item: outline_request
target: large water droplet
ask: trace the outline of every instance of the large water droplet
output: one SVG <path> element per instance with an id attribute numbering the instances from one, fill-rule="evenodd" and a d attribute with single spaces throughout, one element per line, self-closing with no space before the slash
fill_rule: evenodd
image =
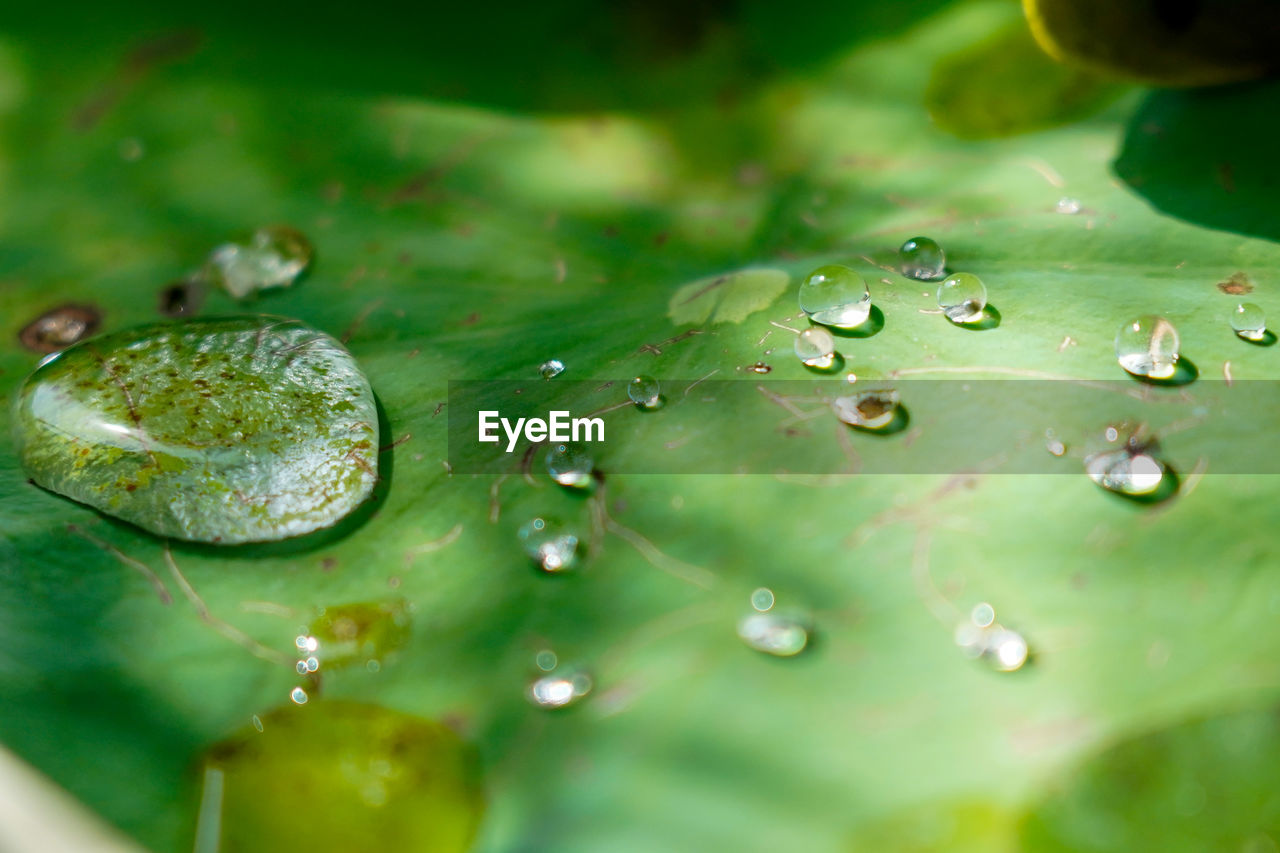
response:
<path id="1" fill-rule="evenodd" d="M 889 426 L 897 416 L 900 403 L 900 395 L 895 389 L 871 390 L 836 398 L 832 403 L 832 408 L 838 418 L 848 425 L 865 430 L 877 431 Z"/>
<path id="2" fill-rule="evenodd" d="M 220 839 L 198 849 L 235 853 L 268 850 L 293 851 L 428 851 L 432 853 L 462 853 L 470 848 L 485 805 L 479 762 L 473 750 L 445 725 L 382 708 L 356 703 L 319 700 L 303 710 L 288 705 L 264 716 L 261 730 L 248 726 L 233 738 L 215 746 L 205 755 L 206 768 L 223 774 L 220 799 L 211 804 L 210 824 L 220 828 Z"/>
<path id="3" fill-rule="evenodd" d="M 833 335 L 825 328 L 817 326 L 805 329 L 798 334 L 795 343 L 795 351 L 797 356 L 806 366 L 821 370 L 829 369 L 835 363 L 835 341 Z"/>
<path id="4" fill-rule="evenodd" d="M 1262 341 L 1267 337 L 1264 311 L 1257 305 L 1253 303 L 1240 303 L 1232 313 L 1230 321 L 1232 329 L 1241 338 L 1251 341 Z"/>
<path id="5" fill-rule="evenodd" d="M 530 701 L 536 706 L 546 709 L 564 708 L 576 703 L 588 694 L 592 688 L 592 678 L 583 670 L 567 670 L 562 672 L 553 672 L 537 679 L 530 684 L 527 695 Z"/>
<path id="6" fill-rule="evenodd" d="M 957 324 L 975 323 L 982 319 L 987 302 L 987 294 L 985 286 L 976 275 L 961 272 L 951 275 L 944 280 L 939 287 L 937 295 L 938 304 L 947 318 Z"/>
<path id="7" fill-rule="evenodd" d="M 635 376 L 627 385 L 628 398 L 640 408 L 649 409 L 657 408 L 661 403 L 661 389 L 659 381 L 647 375 Z"/>
<path id="8" fill-rule="evenodd" d="M 411 635 L 412 619 L 408 602 L 402 599 L 382 601 L 350 603 L 325 607 L 311 625 L 312 640 L 318 643 L 326 668 L 338 668 L 387 658 L 406 645 Z"/>
<path id="9" fill-rule="evenodd" d="M 591 485 L 594 461 L 589 453 L 581 446 L 573 443 L 555 443 L 548 448 L 545 455 L 545 463 L 548 473 L 557 483 L 572 488 L 586 488 Z"/>
<path id="10" fill-rule="evenodd" d="M 308 239 L 296 229 L 282 224 L 259 228 L 246 240 L 225 243 L 214 249 L 208 260 L 208 276 L 220 284 L 235 298 L 241 299 L 260 290 L 291 286 L 309 265 L 313 255 L 313 249 Z"/>
<path id="11" fill-rule="evenodd" d="M 1091 454 L 1084 462 L 1086 473 L 1098 485 L 1110 491 L 1129 496 L 1146 496 L 1155 494 L 1161 487 L 1168 472 L 1167 466 L 1155 454 L 1157 448 L 1151 443 L 1132 442 L 1120 449 Z"/>
<path id="12" fill-rule="evenodd" d="M 86 305 L 66 304 L 50 310 L 31 322 L 20 331 L 19 338 L 22 344 L 29 349 L 41 353 L 53 353 L 64 349 L 93 334 L 101 323 L 101 314 L 96 308 Z"/>
<path id="13" fill-rule="evenodd" d="M 1119 364 L 1129 373 L 1140 378 L 1167 379 L 1173 377 L 1177 369 L 1180 342 L 1177 331 L 1169 321 L 1160 316 L 1146 315 L 1127 322 L 1118 331 L 1115 341 L 1116 354 Z"/>
<path id="14" fill-rule="evenodd" d="M 945 253 L 936 241 L 927 237 L 914 237 L 903 243 L 899 250 L 901 270 L 904 276 L 920 280 L 934 280 L 943 276 L 945 272 Z"/>
<path id="15" fill-rule="evenodd" d="M 565 366 L 559 359 L 551 359 L 539 365 L 539 373 L 543 379 L 548 380 L 554 378 L 564 372 Z"/>
<path id="16" fill-rule="evenodd" d="M 371 388 L 349 353 L 333 338 L 294 321 L 254 316 L 147 325 L 85 341 L 50 358 L 24 382 L 15 405 L 15 437 L 24 467 L 37 484 L 166 537 L 225 544 L 282 539 L 333 525 L 367 498 L 377 480 L 378 416 Z"/>
<path id="17" fill-rule="evenodd" d="M 799 290 L 799 306 L 815 323 L 840 328 L 854 328 L 865 322 L 870 315 L 871 300 L 868 288 L 862 276 L 851 268 L 840 265 L 828 265 L 819 268 L 810 274 L 801 284 Z"/>
<path id="18" fill-rule="evenodd" d="M 579 542 L 577 535 L 567 530 L 558 522 L 539 517 L 530 520 L 521 526 L 518 532 L 518 536 L 526 553 L 545 571 L 553 573 L 572 569 L 576 561 L 576 552 Z"/>

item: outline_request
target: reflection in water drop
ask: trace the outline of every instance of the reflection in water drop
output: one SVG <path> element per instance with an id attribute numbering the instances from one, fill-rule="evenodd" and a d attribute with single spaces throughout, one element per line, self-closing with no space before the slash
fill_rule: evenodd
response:
<path id="1" fill-rule="evenodd" d="M 301 232 L 289 226 L 274 225 L 258 229 L 246 240 L 222 244 L 213 250 L 208 261 L 207 270 L 209 278 L 219 283 L 235 298 L 242 299 L 260 290 L 291 286 L 310 264 L 313 254 L 311 243 Z"/>
<path id="2" fill-rule="evenodd" d="M 594 461 L 583 447 L 572 443 L 554 443 L 547 449 L 544 459 L 547 470 L 553 480 L 562 485 L 572 488 L 585 488 L 591 484 Z"/>
<path id="3" fill-rule="evenodd" d="M 573 568 L 576 561 L 576 552 L 579 541 L 577 535 L 567 530 L 556 521 L 537 517 L 520 526 L 518 536 L 526 553 L 546 572 L 560 572 Z"/>
<path id="4" fill-rule="evenodd" d="M 899 250 L 901 272 L 904 276 L 920 280 L 934 280 L 943 276 L 945 272 L 945 253 L 937 242 L 927 237 L 914 237 L 903 243 Z"/>
<path id="5" fill-rule="evenodd" d="M 586 672 L 578 670 L 559 674 L 552 673 L 537 679 L 529 686 L 527 695 L 530 701 L 538 707 L 546 709 L 555 709 L 567 707 L 579 701 L 589 693 L 592 688 L 592 680 Z"/>
<path id="6" fill-rule="evenodd" d="M 647 409 L 657 408 L 661 402 L 660 382 L 652 377 L 645 375 L 641 375 L 632 379 L 628 384 L 627 390 L 629 399 L 639 407 Z"/>
<path id="7" fill-rule="evenodd" d="M 806 366 L 822 370 L 829 368 L 835 361 L 835 341 L 830 331 L 820 326 L 816 326 L 801 331 L 796 338 L 794 347 L 796 355 Z"/>
<path id="8" fill-rule="evenodd" d="M 983 318 L 987 302 L 987 294 L 985 286 L 977 276 L 969 273 L 956 273 L 945 279 L 939 287 L 937 294 L 937 301 L 945 316 L 954 323 L 961 324 L 976 323 Z"/>
<path id="9" fill-rule="evenodd" d="M 1130 321 L 1122 326 L 1116 335 L 1115 346 L 1118 363 L 1129 373 L 1140 378 L 1168 379 L 1174 376 L 1177 369 L 1180 342 L 1178 333 L 1172 324 L 1161 316 L 1147 315 Z"/>
<path id="10" fill-rule="evenodd" d="M 559 359 L 551 359 L 539 365 L 539 373 L 543 379 L 549 380 L 563 373 L 565 369 L 565 365 Z"/>
<path id="11" fill-rule="evenodd" d="M 290 697 L 293 702 L 299 705 L 305 705 L 308 701 L 308 695 L 304 689 L 300 687 L 294 687 L 290 694 Z"/>
<path id="12" fill-rule="evenodd" d="M 871 307 L 871 297 L 865 281 L 860 274 L 848 267 L 840 265 L 829 265 L 818 268 L 801 283 L 799 290 L 799 306 L 815 323 L 840 328 L 853 328 L 861 325 L 869 318 Z"/>

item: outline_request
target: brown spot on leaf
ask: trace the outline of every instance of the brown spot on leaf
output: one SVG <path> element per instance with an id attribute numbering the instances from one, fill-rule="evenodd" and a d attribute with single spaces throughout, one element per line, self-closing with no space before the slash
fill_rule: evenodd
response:
<path id="1" fill-rule="evenodd" d="M 1248 275 L 1241 271 L 1237 271 L 1230 276 L 1225 280 L 1217 283 L 1216 288 L 1223 293 L 1231 295 L 1242 295 L 1250 293 L 1254 290 L 1254 286 Z"/>
<path id="2" fill-rule="evenodd" d="M 20 331 L 19 340 L 27 349 L 45 354 L 57 352 L 93 334 L 101 324 L 102 313 L 95 306 L 79 304 L 65 304 L 52 309 L 38 317 Z"/>

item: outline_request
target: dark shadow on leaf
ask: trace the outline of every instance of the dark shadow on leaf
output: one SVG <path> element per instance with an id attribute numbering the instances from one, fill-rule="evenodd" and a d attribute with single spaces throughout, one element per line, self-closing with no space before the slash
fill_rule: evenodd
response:
<path id="1" fill-rule="evenodd" d="M 898 434 L 906 430 L 910 423 L 910 416 L 905 406 L 899 404 L 895 409 L 893 417 L 888 423 L 881 427 L 871 428 L 849 424 L 850 428 L 860 433 L 882 437 L 886 437 Z"/>
<path id="2" fill-rule="evenodd" d="M 867 338 L 876 335 L 885 327 L 885 317 L 882 310 L 876 305 L 872 303 L 867 319 L 861 324 L 855 327 L 844 328 L 840 327 L 827 327 L 832 334 L 839 337 L 852 338 Z"/>
<path id="3" fill-rule="evenodd" d="M 1269 347 L 1274 345 L 1277 341 L 1277 337 L 1275 333 L 1268 329 L 1263 332 L 1258 338 L 1252 338 L 1237 334 L 1236 336 L 1242 341 L 1253 346 L 1262 347 Z"/>
<path id="4" fill-rule="evenodd" d="M 962 322 L 950 321 L 954 326 L 965 329 L 979 331 L 994 329 L 1000 326 L 1002 315 L 995 306 L 988 304 L 984 308 L 980 319 L 970 322 Z"/>
<path id="5" fill-rule="evenodd" d="M 1199 378 L 1199 369 L 1188 357 L 1180 356 L 1175 366 L 1174 374 L 1166 378 L 1151 378 L 1130 374 L 1134 380 L 1153 386 L 1176 387 L 1187 385 Z"/>
<path id="6" fill-rule="evenodd" d="M 1163 503 L 1177 494 L 1181 481 L 1175 469 L 1165 463 L 1162 477 L 1158 486 L 1154 491 L 1144 494 L 1129 494 L 1104 488 L 1102 490 L 1119 500 L 1134 504 L 1146 506 Z"/>
<path id="7" fill-rule="evenodd" d="M 1280 82 L 1184 91 L 1157 91 L 1148 95 L 1129 121 L 1120 153 L 1113 166 L 1116 175 L 1160 211 L 1198 225 L 1280 241 L 1280 217 L 1276 216 L 1276 200 L 1280 195 L 1280 162 L 1270 141 L 1280 138 Z"/>
<path id="8" fill-rule="evenodd" d="M 821 366 L 805 363 L 804 366 L 809 372 L 826 375 L 830 375 L 835 374 L 843 370 L 846 362 L 844 356 L 838 352 L 834 352 L 831 359 L 830 363 L 825 366 Z"/>

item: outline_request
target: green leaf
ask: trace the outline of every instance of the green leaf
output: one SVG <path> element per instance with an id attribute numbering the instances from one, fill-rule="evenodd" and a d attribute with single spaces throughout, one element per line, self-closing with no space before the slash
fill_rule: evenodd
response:
<path id="1" fill-rule="evenodd" d="M 769 307 L 788 286 L 790 278 L 785 271 L 774 269 L 752 269 L 693 282 L 678 288 L 671 298 L 667 314 L 675 324 L 704 323 L 740 323 L 750 315 Z"/>

